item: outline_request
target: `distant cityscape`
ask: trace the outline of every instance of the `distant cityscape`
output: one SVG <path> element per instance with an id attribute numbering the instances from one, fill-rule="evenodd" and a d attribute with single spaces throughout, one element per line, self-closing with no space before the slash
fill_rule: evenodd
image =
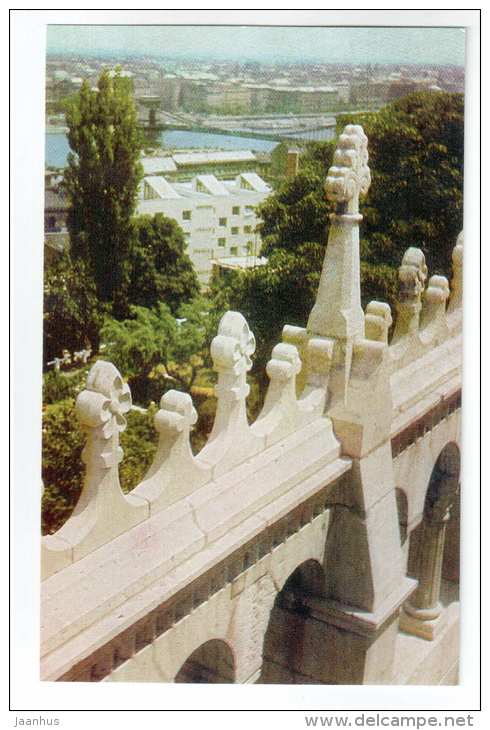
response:
<path id="1" fill-rule="evenodd" d="M 64 55 L 48 57 L 46 75 L 46 100 L 48 111 L 61 99 L 77 90 L 85 79 L 94 87 L 103 68 L 113 68 L 120 64 L 123 74 L 133 79 L 135 97 L 158 97 L 161 101 L 161 112 L 181 112 L 194 115 L 257 116 L 265 114 L 307 114 L 351 110 L 359 106 L 375 108 L 414 91 L 428 90 L 464 93 L 464 68 L 457 66 L 378 64 L 355 65 L 310 63 L 306 64 L 270 64 L 247 62 L 157 61 L 153 58 L 120 59 L 107 57 L 86 59 Z M 272 125 L 252 125 L 265 130 Z"/>
<path id="2" fill-rule="evenodd" d="M 115 56 L 86 57 L 49 54 L 46 65 L 46 167 L 45 242 L 52 254 L 69 246 L 66 218 L 68 204 L 59 185 L 69 149 L 62 103 L 79 90 L 85 79 L 94 89 L 104 68 L 113 73 L 116 66 L 132 82 L 140 125 L 147 137 L 142 158 L 144 173 L 137 209 L 138 214 L 162 213 L 176 220 L 184 231 L 188 251 L 202 285 L 207 285 L 214 266 L 249 268 L 266 262 L 260 255 L 261 246 L 255 209 L 273 190 L 278 178 L 298 172 L 299 156 L 297 148 L 312 140 L 330 140 L 336 135 L 336 116 L 342 113 L 377 110 L 389 102 L 416 91 L 464 93 L 464 68 L 455 65 L 282 63 L 156 59 L 148 57 L 122 58 Z"/>

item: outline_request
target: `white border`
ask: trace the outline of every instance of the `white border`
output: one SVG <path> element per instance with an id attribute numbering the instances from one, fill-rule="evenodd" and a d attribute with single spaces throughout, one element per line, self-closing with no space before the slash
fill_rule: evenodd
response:
<path id="1" fill-rule="evenodd" d="M 12 156 L 11 160 L 13 292 L 14 413 L 13 430 L 14 465 L 13 480 L 13 560 L 12 707 L 35 712 L 50 710 L 69 727 L 80 727 L 93 720 L 86 713 L 65 715 L 61 710 L 144 709 L 257 709 L 326 711 L 352 709 L 444 709 L 470 712 L 478 707 L 478 638 L 476 611 L 478 600 L 478 504 L 475 496 L 478 483 L 477 414 L 479 409 L 477 349 L 479 337 L 478 281 L 479 277 L 479 19 L 476 10 L 381 10 L 325 11 L 194 10 L 144 11 L 144 23 L 152 23 L 318 25 L 450 25 L 467 27 L 467 54 L 465 184 L 465 401 L 463 463 L 465 487 L 475 493 L 465 497 L 463 509 L 463 657 L 462 661 L 463 683 L 458 687 L 394 687 L 238 686 L 228 687 L 106 683 L 85 685 L 40 683 L 38 676 L 39 617 L 38 612 L 39 572 L 37 568 L 40 482 L 41 328 L 42 252 L 37 244 L 43 238 L 44 95 L 45 27 L 47 23 L 142 23 L 142 11 L 121 10 L 100 11 L 92 10 L 21 10 L 12 14 Z M 166 714 L 154 717 L 155 723 L 183 725 L 212 721 L 215 728 L 231 722 L 223 713 L 185 715 L 181 712 L 172 717 Z M 305 726 L 300 713 L 261 715 L 269 723 L 289 727 Z M 257 716 L 244 712 L 244 723 L 256 722 Z M 149 712 L 137 720 L 153 727 Z M 138 716 L 128 712 L 125 721 L 132 725 Z M 110 722 L 122 722 L 111 713 Z M 101 723 L 110 717 L 100 715 Z"/>

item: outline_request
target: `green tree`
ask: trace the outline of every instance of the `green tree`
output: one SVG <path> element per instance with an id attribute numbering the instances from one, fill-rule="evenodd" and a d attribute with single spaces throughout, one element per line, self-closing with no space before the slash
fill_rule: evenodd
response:
<path id="1" fill-rule="evenodd" d="M 394 308 L 398 267 L 407 248 L 414 245 L 423 249 L 431 272 L 450 276 L 452 248 L 462 225 L 463 154 L 463 98 L 459 94 L 419 93 L 401 99 L 378 112 L 345 115 L 338 120 L 338 133 L 349 123 L 362 123 L 368 136 L 372 185 L 360 208 L 364 218 L 361 228 L 361 289 L 363 307 L 372 299 L 387 301 Z M 314 300 L 328 233 L 328 213 L 331 207 L 326 201 L 323 189 L 326 172 L 331 164 L 335 143 L 315 143 L 307 146 L 300 159 L 300 173 L 293 178 L 283 179 L 275 193 L 261 205 L 258 212 L 262 219 L 260 230 L 264 243 L 263 252 L 270 257 L 268 265 L 241 275 L 228 292 L 222 291 L 218 295 L 248 315 L 250 324 L 257 334 L 263 332 L 269 349 L 279 334 L 284 322 L 304 325 Z M 257 364 L 264 365 L 264 350 L 257 356 Z"/>
<path id="2" fill-rule="evenodd" d="M 281 332 L 285 323 L 304 327 L 315 300 L 324 254 L 324 246 L 317 243 L 306 243 L 301 245 L 294 251 L 279 249 L 273 250 L 266 265 L 240 272 L 229 272 L 227 277 L 220 276 L 211 282 L 211 292 L 223 310 L 227 309 L 238 310 L 244 315 L 255 335 L 257 347 L 254 359 L 254 374 L 262 386 L 267 382 L 265 374 L 265 365 L 270 356 L 272 347 L 281 339 Z"/>
<path id="3" fill-rule="evenodd" d="M 362 251 L 365 261 L 399 267 L 404 251 L 411 245 L 423 249 L 430 273 L 450 276 L 452 250 L 463 223 L 464 102 L 463 95 L 437 92 L 419 92 L 398 100 L 376 113 L 360 115 L 345 115 L 337 119 L 339 132 L 347 123 L 361 123 L 369 139 L 369 149 L 372 184 L 362 207 L 364 219 L 362 225 Z"/>
<path id="4" fill-rule="evenodd" d="M 82 261 L 72 261 L 67 253 L 46 267 L 44 282 L 44 311 L 43 318 L 44 340 L 44 364 L 61 355 L 63 350 L 75 351 L 90 346 L 94 353 L 98 351 L 100 339 L 100 331 L 103 321 L 104 308 L 97 299 L 94 282 L 87 273 L 86 267 Z"/>
<path id="5" fill-rule="evenodd" d="M 160 213 L 153 216 L 145 215 L 134 218 L 135 235 L 135 244 L 130 257 L 130 275 L 129 300 L 131 304 L 146 307 L 155 307 L 160 302 L 165 302 L 172 312 L 176 313 L 180 305 L 197 295 L 199 288 L 197 277 L 191 261 L 185 251 L 186 244 L 183 232 L 178 223 Z"/>
<path id="6" fill-rule="evenodd" d="M 275 194 L 267 198 L 260 206 L 258 212 L 261 219 L 259 231 L 264 242 L 262 252 L 267 255 L 277 248 L 293 251 L 306 242 L 325 243 L 329 208 L 323 190 L 326 171 L 331 164 L 335 147 L 331 142 L 314 142 L 306 146 L 300 158 L 300 172 L 292 178 L 285 178 L 279 185 Z"/>
<path id="7" fill-rule="evenodd" d="M 98 79 L 97 89 L 91 89 L 86 80 L 74 101 L 67 105 L 66 120 L 68 127 L 68 138 L 71 149 L 65 174 L 64 183 L 70 202 L 68 220 L 73 258 L 85 260 L 96 283 L 97 296 L 103 301 L 113 303 L 113 310 L 117 317 L 127 312 L 127 292 L 129 280 L 129 258 L 134 233 L 131 218 L 136 207 L 138 186 L 142 176 L 142 168 L 139 162 L 141 142 L 137 126 L 137 114 L 132 95 L 131 81 L 116 70 L 114 75 L 105 70 Z"/>
<path id="8" fill-rule="evenodd" d="M 180 319 L 175 318 L 166 304 L 160 303 L 158 308 L 151 309 L 135 306 L 130 308 L 132 318 L 121 321 L 113 319 L 106 321 L 102 333 L 104 341 L 108 343 L 104 356 L 111 360 L 128 380 L 135 399 L 142 403 L 158 399 L 167 388 L 177 388 L 189 391 L 201 369 L 209 366 L 209 349 L 211 340 L 216 332 L 216 315 L 209 311 L 209 303 L 201 297 L 182 306 L 179 311 Z"/>

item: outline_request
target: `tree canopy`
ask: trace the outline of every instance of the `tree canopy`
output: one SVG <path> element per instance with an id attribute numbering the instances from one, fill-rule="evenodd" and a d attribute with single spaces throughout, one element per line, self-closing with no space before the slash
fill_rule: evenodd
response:
<path id="1" fill-rule="evenodd" d="M 44 346 L 44 364 L 56 357 L 60 357 L 64 348 L 72 352 L 90 346 L 94 354 L 98 350 L 100 338 L 99 333 L 103 323 L 104 308 L 97 299 L 94 282 L 87 274 L 83 261 L 72 261 L 67 253 L 46 267 L 44 282 L 44 311 L 43 316 Z"/>
<path id="2" fill-rule="evenodd" d="M 85 261 L 95 281 L 97 294 L 102 301 L 113 302 L 115 313 L 127 310 L 126 301 L 129 271 L 129 259 L 133 233 L 131 219 L 136 206 L 138 186 L 142 176 L 142 168 L 139 162 L 141 142 L 137 126 L 137 114 L 132 95 L 131 81 L 117 71 L 113 74 L 105 70 L 98 79 L 97 89 L 91 89 L 87 81 L 83 83 L 80 91 L 67 106 L 66 117 L 70 149 L 64 183 L 70 202 L 67 224 L 70 234 L 72 255 Z"/>
<path id="3" fill-rule="evenodd" d="M 157 399 L 163 394 L 162 385 L 162 378 L 166 379 L 168 387 L 190 390 L 200 369 L 209 363 L 209 350 L 212 337 L 216 334 L 217 318 L 209 309 L 209 303 L 201 297 L 181 306 L 179 311 L 180 319 L 176 319 L 166 304 L 160 303 L 157 308 L 152 309 L 136 306 L 130 308 L 131 318 L 123 321 L 112 319 L 106 320 L 101 334 L 108 345 L 103 355 L 111 360 L 129 382 L 135 399 L 145 405 L 153 396 L 153 391 L 158 390 Z M 151 387 L 151 378 L 156 376 L 155 388 Z"/>
<path id="4" fill-rule="evenodd" d="M 163 301 L 175 315 L 181 303 L 188 301 L 198 294 L 199 286 L 196 273 L 189 257 L 185 252 L 186 244 L 183 232 L 177 222 L 159 213 L 153 215 L 138 216 L 134 219 L 135 241 L 130 257 L 130 283 L 128 295 L 130 304 L 146 307 L 154 307 Z"/>
<path id="5" fill-rule="evenodd" d="M 463 98 L 460 94 L 432 93 L 416 93 L 395 102 L 378 112 L 358 115 L 345 115 L 338 120 L 338 133 L 349 123 L 362 123 L 368 137 L 372 185 L 361 206 L 364 219 L 361 225 L 361 289 L 363 307 L 372 299 L 387 301 L 394 311 L 398 267 L 407 248 L 414 245 L 424 251 L 431 272 L 451 276 L 451 253 L 462 224 L 463 164 Z M 270 258 L 267 265 L 215 283 L 215 296 L 220 297 L 224 305 L 239 309 L 246 315 L 261 344 L 257 356 L 257 367 L 262 367 L 272 344 L 278 340 L 283 323 L 304 325 L 314 302 L 328 234 L 328 213 L 331 207 L 325 199 L 324 184 L 326 173 L 332 162 L 336 142 L 308 144 L 300 159 L 300 172 L 293 178 L 286 178 L 258 210 L 262 222 L 259 229 L 263 240 L 263 253 Z"/>

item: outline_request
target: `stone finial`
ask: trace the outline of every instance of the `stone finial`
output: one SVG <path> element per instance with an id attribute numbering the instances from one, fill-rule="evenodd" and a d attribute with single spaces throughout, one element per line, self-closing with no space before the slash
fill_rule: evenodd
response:
<path id="1" fill-rule="evenodd" d="M 300 372 L 302 365 L 297 349 L 293 344 L 280 343 L 274 347 L 266 369 L 270 381 L 262 411 L 252 427 L 253 433 L 257 436 L 265 437 L 266 445 L 270 445 L 291 433 L 299 425 L 299 409 L 296 394 L 296 376 Z"/>
<path id="2" fill-rule="evenodd" d="M 326 198 L 336 203 L 336 211 L 330 217 L 331 224 L 328 236 L 328 241 L 315 304 L 309 316 L 307 327 L 308 333 L 322 337 L 352 341 L 357 337 L 364 337 L 364 315 L 361 307 L 360 286 L 359 226 L 362 217 L 359 213 L 359 196 L 367 192 L 370 185 L 370 171 L 368 166 L 367 137 L 359 125 L 347 125 L 343 133 L 339 138 L 332 165 L 329 169 L 325 184 Z"/>
<path id="3" fill-rule="evenodd" d="M 95 363 L 89 373 L 87 380 L 87 388 L 79 394 L 76 403 L 76 412 L 82 426 L 88 433 L 88 441 L 82 455 L 86 464 L 96 462 L 98 466 L 109 468 L 120 462 L 122 458 L 122 450 L 119 446 L 119 433 L 125 430 L 127 424 L 124 415 L 131 409 L 131 396 L 129 388 L 123 381 L 121 375 L 112 363 L 100 360 Z"/>
<path id="4" fill-rule="evenodd" d="M 451 282 L 451 291 L 449 307 L 449 312 L 461 307 L 462 301 L 463 256 L 464 234 L 462 230 L 458 236 L 457 241 L 452 253 L 453 276 Z"/>
<path id="5" fill-rule="evenodd" d="M 87 379 L 87 387 L 79 394 L 76 404 L 76 412 L 83 429 L 87 434 L 87 442 L 81 457 L 87 465 L 82 491 L 73 513 L 56 534 L 43 538 L 43 575 L 47 577 L 71 562 L 75 562 L 125 532 L 148 516 L 148 503 L 130 494 L 126 496 L 122 493 L 119 482 L 118 465 L 122 458 L 123 452 L 119 445 L 119 435 L 127 427 L 125 415 L 131 408 L 130 390 L 113 364 L 100 360 L 92 366 Z"/>
<path id="6" fill-rule="evenodd" d="M 302 365 L 297 349 L 294 345 L 285 343 L 280 343 L 272 350 L 271 358 L 267 364 L 266 369 L 268 375 L 272 383 L 284 383 L 290 381 L 300 372 Z"/>
<path id="7" fill-rule="evenodd" d="M 398 291 L 397 314 L 397 323 L 393 338 L 393 343 L 407 335 L 418 331 L 423 292 L 427 275 L 427 268 L 424 253 L 419 249 L 411 247 L 404 254 L 401 265 L 398 270 Z"/>
<path id="8" fill-rule="evenodd" d="M 405 252 L 401 265 L 398 270 L 399 286 L 399 300 L 401 304 L 415 304 L 420 303 L 428 272 L 423 252 L 419 249 L 412 247 Z"/>
<path id="9" fill-rule="evenodd" d="M 154 419 L 156 430 L 160 433 L 179 435 L 181 433 L 188 435 L 192 426 L 197 422 L 197 412 L 193 405 L 191 396 L 189 394 L 173 390 L 170 390 L 162 396 L 160 403 L 160 409 L 156 414 Z"/>
<path id="10" fill-rule="evenodd" d="M 255 339 L 244 317 L 240 313 L 229 311 L 222 318 L 219 325 L 218 334 L 213 340 L 211 346 L 211 354 L 215 368 L 218 373 L 237 378 L 250 370 L 252 366 L 251 357 L 255 351 Z"/>
<path id="11" fill-rule="evenodd" d="M 371 301 L 366 308 L 365 323 L 365 337 L 369 340 L 388 343 L 388 332 L 392 323 L 391 308 L 387 303 L 375 301 Z"/>
<path id="12" fill-rule="evenodd" d="M 208 443 L 198 455 L 199 462 L 215 467 L 215 475 L 221 470 L 225 470 L 256 451 L 259 447 L 250 431 L 246 413 L 246 398 L 250 389 L 246 381 L 246 375 L 252 366 L 251 357 L 255 350 L 255 338 L 242 314 L 230 310 L 221 319 L 217 335 L 211 343 L 211 351 L 214 367 L 218 374 L 218 382 L 214 389 L 218 400 L 215 419 Z"/>
<path id="13" fill-rule="evenodd" d="M 424 295 L 424 302 L 422 314 L 421 328 L 424 329 L 433 324 L 437 323 L 442 326 L 446 324 L 446 304 L 449 297 L 449 286 L 447 278 L 443 276 L 434 275 L 430 279 Z"/>
<path id="14" fill-rule="evenodd" d="M 367 194 L 371 181 L 370 170 L 368 164 L 368 151 L 367 146 L 368 140 L 361 125 L 347 125 L 339 138 L 337 148 L 334 154 L 333 163 L 328 172 L 325 184 L 325 190 L 327 199 L 337 204 L 337 214 L 347 213 L 357 214 L 359 210 L 359 196 Z"/>
<path id="15" fill-rule="evenodd" d="M 133 490 L 132 494 L 147 501 L 150 506 L 150 514 L 154 514 L 195 491 L 210 479 L 210 470 L 197 463 L 190 445 L 190 429 L 197 421 L 197 413 L 189 394 L 170 389 L 161 399 L 159 411 L 155 414 L 154 423 L 159 436 L 158 447 L 153 462 L 141 483 Z"/>

